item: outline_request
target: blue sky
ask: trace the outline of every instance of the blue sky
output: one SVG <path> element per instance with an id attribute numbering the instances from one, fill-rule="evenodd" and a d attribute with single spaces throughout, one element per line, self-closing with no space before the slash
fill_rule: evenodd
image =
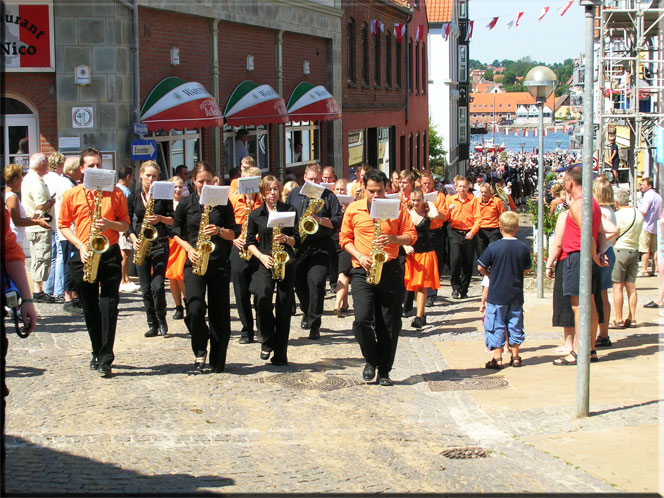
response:
<path id="1" fill-rule="evenodd" d="M 576 0 L 562 18 L 557 10 L 566 4 L 568 0 L 469 0 L 469 19 L 475 21 L 473 34 L 470 45 L 470 58 L 489 63 L 496 59 L 501 60 L 506 59 L 517 60 L 528 55 L 534 60 L 549 64 L 563 61 L 568 58 L 577 58 L 584 50 L 584 10 Z M 517 27 L 508 28 L 507 23 L 516 18 L 519 11 L 525 12 Z M 486 27 L 494 16 L 500 16 L 497 25 L 490 31 Z M 544 6 L 550 6 L 549 11 L 540 23 L 537 20 Z"/>

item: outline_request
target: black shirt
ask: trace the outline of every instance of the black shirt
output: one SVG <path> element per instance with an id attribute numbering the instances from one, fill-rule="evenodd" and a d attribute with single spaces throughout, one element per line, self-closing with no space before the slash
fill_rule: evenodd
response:
<path id="1" fill-rule="evenodd" d="M 143 203 L 142 194 L 142 189 L 131 192 L 127 200 L 128 206 L 129 219 L 132 220 L 126 233 L 127 238 L 132 233 L 138 237 L 141 231 L 141 227 L 145 215 L 146 207 Z M 154 205 L 154 214 L 166 217 L 174 217 L 173 200 L 156 199 Z M 161 222 L 154 225 L 158 233 L 158 240 L 165 239 L 171 235 L 171 227 Z"/>
<path id="2" fill-rule="evenodd" d="M 332 191 L 325 189 L 321 196 L 325 202 L 323 207 L 315 216 L 329 218 L 334 228 L 332 229 L 320 225 L 316 234 L 308 235 L 302 244 L 304 247 L 311 246 L 321 247 L 327 249 L 331 247 L 330 242 L 332 234 L 340 228 L 343 217 L 341 207 L 336 196 Z M 309 204 L 310 198 L 300 194 L 301 187 L 297 187 L 292 190 L 287 199 L 286 203 L 296 208 L 298 221 L 302 217 L 304 212 Z"/>
<path id="3" fill-rule="evenodd" d="M 264 204 L 251 212 L 249 216 L 247 235 L 245 246 L 254 245 L 258 248 L 261 253 L 271 255 L 272 249 L 273 228 L 268 228 L 267 225 L 269 214 L 268 207 Z M 282 233 L 295 238 L 295 247 L 299 247 L 298 218 L 297 213 L 294 227 L 283 227 Z M 293 206 L 279 202 L 277 202 L 276 210 L 279 212 L 297 212 Z M 293 250 L 289 244 L 282 244 L 284 249 L 291 257 L 290 262 L 294 261 L 294 254 Z"/>
<path id="4" fill-rule="evenodd" d="M 415 226 L 417 233 L 417 240 L 413 246 L 414 252 L 417 253 L 425 253 L 434 250 L 433 243 L 430 236 L 430 219 L 425 216 L 420 222 L 419 224 Z"/>
<path id="5" fill-rule="evenodd" d="M 620 162 L 619 152 L 618 146 L 614 143 L 612 143 L 610 149 L 610 153 L 611 151 L 610 157 L 612 157 L 615 151 L 615 156 L 611 161 L 612 169 L 613 169 L 617 170 L 619 166 Z"/>
<path id="6" fill-rule="evenodd" d="M 203 208 L 200 204 L 198 194 L 194 192 L 180 201 L 175 212 L 173 234 L 178 236 L 195 248 L 197 242 Z M 219 227 L 233 230 L 236 238 L 240 233 L 241 227 L 235 223 L 234 212 L 230 204 L 223 206 L 215 206 L 210 211 L 208 223 Z M 210 261 L 219 259 L 221 264 L 228 264 L 232 242 L 221 238 L 218 234 L 209 238 L 215 245 L 215 249 L 210 256 Z M 191 262 L 188 258 L 184 266 L 191 266 Z"/>

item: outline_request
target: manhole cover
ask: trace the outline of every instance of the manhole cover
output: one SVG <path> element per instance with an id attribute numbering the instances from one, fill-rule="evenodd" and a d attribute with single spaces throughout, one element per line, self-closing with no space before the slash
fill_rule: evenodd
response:
<path id="1" fill-rule="evenodd" d="M 328 391 L 365 384 L 363 381 L 322 374 L 316 375 L 301 373 L 281 374 L 259 378 L 258 381 L 263 383 L 276 384 L 299 390 L 315 390 Z"/>
<path id="2" fill-rule="evenodd" d="M 504 378 L 498 377 L 460 377 L 458 378 L 443 380 L 430 380 L 426 382 L 431 391 L 435 392 L 450 391 L 475 390 L 490 390 L 503 388 L 510 385 Z"/>
<path id="3" fill-rule="evenodd" d="M 450 459 L 465 459 L 480 458 L 484 458 L 488 455 L 484 449 L 477 447 L 463 447 L 461 448 L 450 448 L 445 450 L 440 454 L 443 456 Z"/>

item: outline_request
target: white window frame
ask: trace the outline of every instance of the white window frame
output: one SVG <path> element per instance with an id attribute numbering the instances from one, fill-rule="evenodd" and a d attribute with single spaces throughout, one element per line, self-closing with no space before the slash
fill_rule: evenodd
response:
<path id="1" fill-rule="evenodd" d="M 171 129 L 165 134 L 156 134 L 150 131 L 145 137 L 146 139 L 155 140 L 159 148 L 163 142 L 168 142 L 168 157 L 165 158 L 167 164 L 162 165 L 165 171 L 166 177 L 169 178 L 174 175 L 175 168 L 180 164 L 184 164 L 187 168 L 191 170 L 197 161 L 200 161 L 202 157 L 202 132 L 198 129 L 185 129 L 181 130 L 175 129 Z M 182 153 L 184 157 L 183 161 L 176 164 L 173 163 L 173 142 L 184 141 L 197 140 L 193 150 L 184 143 Z"/>
<path id="2" fill-rule="evenodd" d="M 459 69 L 458 78 L 458 82 L 466 82 L 468 77 L 467 68 L 467 45 L 459 45 L 458 50 Z"/>
<path id="3" fill-rule="evenodd" d="M 458 131 L 459 143 L 468 143 L 468 137 L 467 132 L 468 134 L 467 123 L 467 107 L 459 107 L 458 110 L 459 120 Z"/>
<path id="4" fill-rule="evenodd" d="M 321 146 L 321 137 L 320 122 L 316 121 L 303 121 L 299 122 L 290 122 L 285 125 L 285 131 L 284 136 L 285 144 L 285 160 L 287 169 L 309 164 L 313 162 L 320 162 Z M 309 137 L 307 144 L 302 141 L 302 160 L 295 162 L 289 162 L 293 157 L 295 143 L 289 143 L 289 137 L 294 132 L 300 132 L 300 136 L 304 136 L 307 132 Z M 311 158 L 311 134 L 313 130 L 314 142 L 316 142 L 315 137 L 317 137 L 318 148 L 315 152 L 316 157 Z M 305 150 L 309 150 L 309 159 L 304 159 L 305 155 Z"/>
<path id="5" fill-rule="evenodd" d="M 246 129 L 249 134 L 249 140 L 253 139 L 250 137 L 255 137 L 256 147 L 258 147 L 259 141 L 259 137 L 265 137 L 265 153 L 264 164 L 261 163 L 260 157 L 258 154 L 254 154 L 254 159 L 257 167 L 263 172 L 269 171 L 270 159 L 270 151 L 268 127 L 265 125 L 232 127 L 225 125 L 223 129 L 224 156 L 223 161 L 228 168 L 236 166 L 233 164 L 227 164 L 226 157 L 228 153 L 227 139 L 232 138 L 231 145 L 231 157 L 235 158 L 235 137 L 237 132 L 242 129 Z"/>

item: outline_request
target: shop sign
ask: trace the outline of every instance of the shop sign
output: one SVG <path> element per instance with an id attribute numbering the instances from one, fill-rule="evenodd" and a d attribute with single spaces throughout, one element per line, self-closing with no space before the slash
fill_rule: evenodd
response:
<path id="1" fill-rule="evenodd" d="M 6 72 L 49 72 L 55 70 L 54 45 L 53 10 L 52 2 L 43 1 L 38 3 L 26 0 L 19 2 L 9 0 L 4 2 L 4 7 L 1 20 L 3 24 L 3 38 L 0 46 L 1 64 Z"/>

